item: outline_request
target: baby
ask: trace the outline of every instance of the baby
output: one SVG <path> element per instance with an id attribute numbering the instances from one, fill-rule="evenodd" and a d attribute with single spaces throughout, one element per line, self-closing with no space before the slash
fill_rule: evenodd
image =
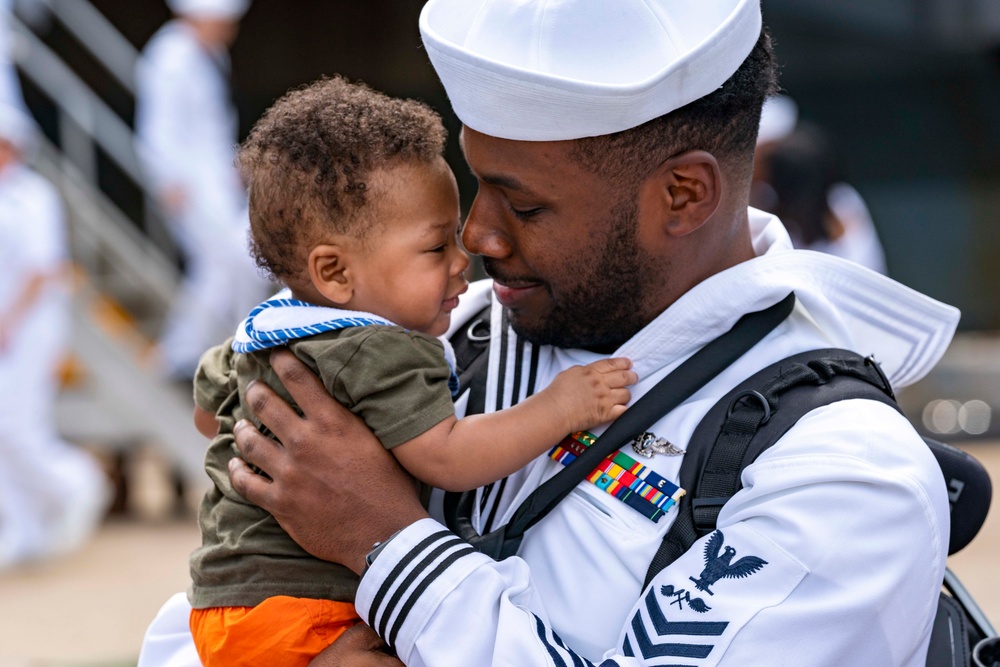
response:
<path id="1" fill-rule="evenodd" d="M 625 411 L 636 376 L 627 359 L 608 359 L 563 371 L 549 387 L 508 410 L 456 419 L 452 399 L 458 384 L 442 337 L 467 283 L 464 274 L 469 262 L 458 237 L 460 212 L 456 181 L 443 156 L 446 134 L 438 115 L 421 103 L 390 98 L 363 85 L 332 77 L 287 94 L 265 113 L 238 152 L 237 163 L 249 189 L 252 249 L 258 263 L 288 288 L 254 309 L 240 326 L 234 339 L 204 354 L 195 380 L 196 424 L 212 440 L 205 465 L 214 485 L 203 500 L 199 516 L 204 544 L 192 554 L 191 628 L 204 665 L 305 665 L 358 620 L 352 603 L 358 580 L 347 568 L 311 557 L 292 540 L 269 514 L 244 500 L 230 485 L 226 463 L 236 455 L 232 426 L 243 417 L 262 427 L 246 406 L 245 391 L 250 381 L 265 381 L 289 403 L 291 399 L 268 364 L 268 349 L 285 345 L 316 372 L 331 395 L 361 417 L 412 476 L 432 486 L 453 491 L 473 489 L 512 474 L 570 434 L 610 421 Z"/>

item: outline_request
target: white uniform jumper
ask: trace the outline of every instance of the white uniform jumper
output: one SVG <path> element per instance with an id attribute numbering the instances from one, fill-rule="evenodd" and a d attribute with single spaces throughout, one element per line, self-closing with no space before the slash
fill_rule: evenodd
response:
<path id="1" fill-rule="evenodd" d="M 162 340 L 164 359 L 169 373 L 191 376 L 203 351 L 228 336 L 243 316 L 267 294 L 267 284 L 255 268 L 247 249 L 248 220 L 245 190 L 233 165 L 238 129 L 237 113 L 230 99 L 228 54 L 223 50 L 209 52 L 197 39 L 192 29 L 179 19 L 162 26 L 145 47 L 137 72 L 136 128 L 139 154 L 155 193 L 177 188 L 185 194 L 182 210 L 169 222 L 186 261 L 186 275 Z"/>
<path id="2" fill-rule="evenodd" d="M 498 563 L 476 552 L 432 519 L 404 529 L 384 548 L 362 580 L 356 602 L 359 614 L 392 644 L 406 665 L 600 665 L 722 666 L 773 665 L 923 667 L 947 550 L 950 519 L 945 485 L 934 457 L 905 418 L 881 402 L 850 400 L 817 409 L 805 417 L 743 473 L 743 489 L 722 509 L 716 532 L 700 541 L 641 591 L 641 580 L 677 509 L 655 522 L 586 481 L 525 535 L 518 556 Z M 919 380 L 943 354 L 957 324 L 957 311 L 854 264 L 810 251 L 791 251 L 788 236 L 777 218 L 750 210 L 756 257 L 697 285 L 613 354 L 631 358 L 641 381 L 633 389 L 633 401 L 702 346 L 727 330 L 745 313 L 770 307 L 794 289 L 798 304 L 789 318 L 731 367 L 649 430 L 683 449 L 705 412 L 742 379 L 790 354 L 835 346 L 875 355 L 896 388 Z M 600 354 L 529 345 L 503 328 L 500 309 L 495 305 L 486 409 L 507 406 L 549 383 L 566 366 L 593 362 Z M 476 521 L 485 531 L 501 525 L 529 493 L 563 467 L 545 455 L 504 482 L 491 485 Z M 190 665 L 183 596 L 169 601 L 148 632 L 140 665 Z M 676 482 L 682 457 L 661 455 L 640 461 Z M 470 290 L 454 320 L 455 327 L 484 304 L 489 289 Z"/>
<path id="3" fill-rule="evenodd" d="M 75 547 L 95 529 L 110 498 L 105 476 L 93 458 L 62 440 L 56 431 L 53 409 L 58 388 L 57 367 L 65 352 L 69 331 L 69 302 L 63 286 L 51 281 L 17 328 L 6 349 L 0 349 L 0 541 L 0 565 L 56 554 Z M 32 275 L 54 274 L 65 268 L 66 243 L 63 213 L 57 193 L 48 182 L 22 165 L 14 164 L 0 171 L 0 306 L 0 314 L 5 313 Z"/>

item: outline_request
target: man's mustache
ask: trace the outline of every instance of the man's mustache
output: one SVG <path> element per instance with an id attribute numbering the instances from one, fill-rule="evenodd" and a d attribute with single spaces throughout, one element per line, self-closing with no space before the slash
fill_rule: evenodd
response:
<path id="1" fill-rule="evenodd" d="M 506 286 L 514 288 L 531 285 L 540 284 L 544 284 L 544 281 L 532 277 L 516 276 L 507 273 L 497 265 L 497 261 L 492 258 L 483 257 L 482 262 L 484 270 L 492 279 Z"/>

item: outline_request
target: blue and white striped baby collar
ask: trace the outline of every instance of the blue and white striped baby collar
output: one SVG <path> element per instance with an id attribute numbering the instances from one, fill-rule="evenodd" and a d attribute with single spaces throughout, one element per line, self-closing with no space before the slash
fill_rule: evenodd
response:
<path id="1" fill-rule="evenodd" d="M 329 332 L 353 327 L 375 325 L 397 326 L 391 321 L 370 313 L 320 306 L 292 298 L 290 290 L 286 288 L 253 309 L 238 327 L 231 348 L 238 353 L 249 353 L 285 345 L 291 341 Z M 444 353 L 451 372 L 449 387 L 453 396 L 457 396 L 459 389 L 458 379 L 455 370 L 456 361 L 452 347 L 447 339 L 437 338 L 444 345 Z"/>

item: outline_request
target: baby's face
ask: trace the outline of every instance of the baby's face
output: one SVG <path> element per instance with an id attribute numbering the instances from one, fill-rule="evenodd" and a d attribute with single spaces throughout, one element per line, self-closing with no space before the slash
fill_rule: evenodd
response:
<path id="1" fill-rule="evenodd" d="M 451 314 L 468 285 L 464 272 L 469 264 L 468 256 L 460 245 L 458 231 L 460 212 L 457 187 L 454 176 L 444 160 L 440 158 L 430 165 L 402 165 L 385 172 L 376 193 L 377 201 L 378 230 L 369 240 L 371 247 L 367 257 L 355 267 L 356 308 L 382 316 L 405 328 L 436 336 L 444 335 L 450 324 Z"/>

